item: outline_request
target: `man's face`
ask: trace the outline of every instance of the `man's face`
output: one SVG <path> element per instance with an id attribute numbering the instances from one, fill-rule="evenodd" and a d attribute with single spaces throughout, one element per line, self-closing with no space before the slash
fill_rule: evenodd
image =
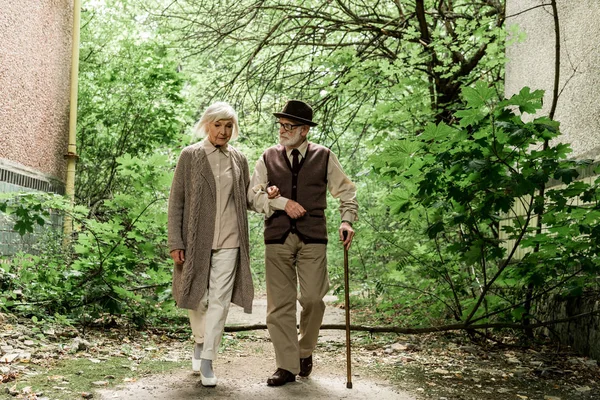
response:
<path id="1" fill-rule="evenodd" d="M 285 118 L 279 118 L 279 136 L 280 144 L 286 147 L 291 148 L 295 148 L 299 146 L 304 140 L 308 132 L 307 125 L 303 125 L 296 121 Z M 286 130 L 286 126 L 290 128 L 289 130 Z"/>

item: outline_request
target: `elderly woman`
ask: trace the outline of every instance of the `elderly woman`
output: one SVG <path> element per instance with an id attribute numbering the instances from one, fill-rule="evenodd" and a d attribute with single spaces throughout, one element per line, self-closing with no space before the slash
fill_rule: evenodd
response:
<path id="1" fill-rule="evenodd" d="M 195 342 L 192 358 L 192 367 L 195 372 L 200 371 L 202 386 L 216 387 L 217 382 L 212 363 L 218 352 L 230 303 L 243 307 L 245 312 L 251 313 L 254 292 L 249 262 L 249 245 L 247 215 L 247 191 L 249 183 L 249 170 L 247 160 L 242 153 L 228 144 L 231 139 L 237 137 L 239 129 L 237 113 L 228 103 L 218 102 L 208 107 L 194 128 L 195 136 L 206 137 L 201 141 L 184 148 L 178 161 L 170 193 L 168 213 L 168 247 L 175 264 L 173 276 L 173 295 L 178 307 L 188 309 L 190 323 Z"/>

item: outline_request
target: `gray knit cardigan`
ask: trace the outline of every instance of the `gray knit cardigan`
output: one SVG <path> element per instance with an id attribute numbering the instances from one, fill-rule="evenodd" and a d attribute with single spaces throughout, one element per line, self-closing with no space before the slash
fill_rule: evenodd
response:
<path id="1" fill-rule="evenodd" d="M 180 266 L 174 265 L 172 288 L 173 295 L 178 307 L 186 309 L 197 309 L 208 285 L 210 261 L 214 232 L 216 208 L 216 197 L 214 176 L 201 141 L 183 149 L 177 164 L 170 192 L 168 212 L 168 243 L 169 251 L 180 249 L 185 250 L 185 263 Z M 246 313 L 251 313 L 254 291 L 249 258 L 249 245 L 247 211 L 247 191 L 250 180 L 248 162 L 244 155 L 232 146 L 228 146 L 233 174 L 233 193 L 237 214 L 239 231 L 240 249 L 231 302 L 242 307 Z"/>

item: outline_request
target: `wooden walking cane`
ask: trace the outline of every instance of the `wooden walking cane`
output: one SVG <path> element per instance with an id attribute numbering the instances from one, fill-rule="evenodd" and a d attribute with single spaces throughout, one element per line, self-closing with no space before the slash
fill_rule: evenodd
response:
<path id="1" fill-rule="evenodd" d="M 348 389 L 352 389 L 351 372 L 351 352 L 350 329 L 350 313 L 349 290 L 349 281 L 348 258 L 348 250 L 344 244 L 344 272 L 345 294 L 345 311 L 346 333 L 347 376 L 347 381 L 346 386 Z M 343 235 L 344 241 L 346 240 L 348 232 L 344 230 Z"/>

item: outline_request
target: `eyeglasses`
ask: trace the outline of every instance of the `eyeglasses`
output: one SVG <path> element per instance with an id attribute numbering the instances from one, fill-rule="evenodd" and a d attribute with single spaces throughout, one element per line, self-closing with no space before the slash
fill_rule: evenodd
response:
<path id="1" fill-rule="evenodd" d="M 302 126 L 305 124 L 293 124 L 277 122 L 275 124 L 278 129 L 282 127 L 284 130 L 284 131 L 288 132 L 292 130 L 292 129 L 296 127 Z"/>

